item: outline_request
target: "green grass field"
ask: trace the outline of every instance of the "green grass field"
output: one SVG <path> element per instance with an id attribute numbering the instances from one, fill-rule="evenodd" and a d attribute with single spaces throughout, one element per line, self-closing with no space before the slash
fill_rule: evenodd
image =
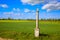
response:
<path id="1" fill-rule="evenodd" d="M 35 22 L 36 21 L 28 21 L 24 20 L 26 21 L 22 20 L 24 21 L 20 20 L 22 21 L 16 20 L 0 20 L 0 37 L 7 38 L 13 38 L 15 40 L 60 40 L 60 21 L 52 22 L 54 21 L 39 21 L 40 33 L 42 34 L 46 34 L 48 35 L 46 36 L 40 36 L 39 38 L 35 38 L 34 36 Z M 46 37 L 48 36 L 49 34 L 49 37 Z"/>

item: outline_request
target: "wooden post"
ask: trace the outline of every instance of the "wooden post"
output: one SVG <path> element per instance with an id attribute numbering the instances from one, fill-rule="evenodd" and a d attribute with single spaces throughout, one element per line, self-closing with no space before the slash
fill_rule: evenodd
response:
<path id="1" fill-rule="evenodd" d="M 35 37 L 39 37 L 39 11 L 37 7 L 36 12 L 36 24 L 35 33 Z"/>

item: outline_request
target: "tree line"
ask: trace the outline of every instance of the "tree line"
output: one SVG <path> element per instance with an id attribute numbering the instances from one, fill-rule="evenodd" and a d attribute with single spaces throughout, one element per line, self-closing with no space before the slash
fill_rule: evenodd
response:
<path id="1" fill-rule="evenodd" d="M 34 21 L 36 19 L 19 19 L 7 18 L 4 18 L 0 19 L 1 20 L 25 20 Z M 60 19 L 40 19 L 38 20 L 45 21 L 60 21 Z"/>

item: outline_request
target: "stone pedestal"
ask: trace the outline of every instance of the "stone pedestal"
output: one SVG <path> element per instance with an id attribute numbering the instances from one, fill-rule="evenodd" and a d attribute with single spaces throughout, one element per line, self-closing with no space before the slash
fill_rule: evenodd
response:
<path id="1" fill-rule="evenodd" d="M 35 29 L 35 37 L 39 37 L 39 28 L 37 29 Z"/>

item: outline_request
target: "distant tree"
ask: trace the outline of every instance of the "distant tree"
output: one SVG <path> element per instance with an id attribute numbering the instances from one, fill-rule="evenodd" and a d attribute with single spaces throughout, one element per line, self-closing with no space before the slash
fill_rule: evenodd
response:
<path id="1" fill-rule="evenodd" d="M 8 20 L 12 20 L 9 16 L 8 19 Z"/>
<path id="2" fill-rule="evenodd" d="M 0 19 L 3 20 L 7 20 L 4 18 Z"/>

